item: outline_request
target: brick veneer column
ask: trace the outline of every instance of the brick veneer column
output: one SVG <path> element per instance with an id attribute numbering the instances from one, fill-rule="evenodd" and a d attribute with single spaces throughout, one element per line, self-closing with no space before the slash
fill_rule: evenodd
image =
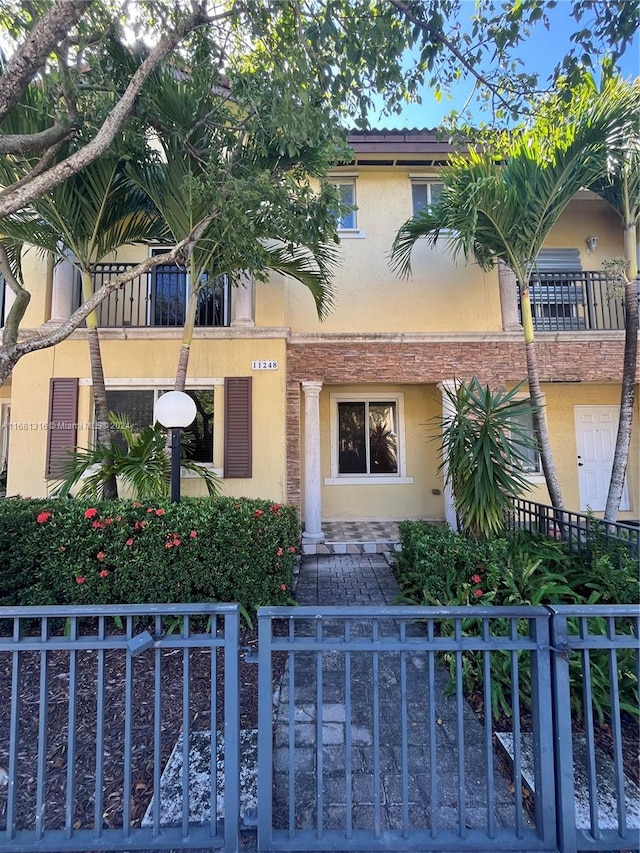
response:
<path id="1" fill-rule="evenodd" d="M 324 537 L 321 526 L 321 476 L 320 453 L 320 420 L 319 399 L 322 383 L 318 381 L 302 381 L 302 386 L 305 403 L 304 446 L 305 460 L 304 525 L 303 541 L 316 542 L 324 541 Z"/>
<path id="2" fill-rule="evenodd" d="M 452 530 L 458 531 L 457 516 L 455 509 L 453 491 L 450 482 L 447 482 L 448 472 L 448 460 L 446 456 L 443 457 L 443 474 L 445 483 L 444 488 L 444 500 L 445 520 Z M 442 394 L 442 414 L 443 420 L 449 420 L 455 413 L 454 406 L 445 392 L 445 388 L 451 391 L 455 390 L 456 384 L 454 380 L 446 380 L 437 384 Z"/>

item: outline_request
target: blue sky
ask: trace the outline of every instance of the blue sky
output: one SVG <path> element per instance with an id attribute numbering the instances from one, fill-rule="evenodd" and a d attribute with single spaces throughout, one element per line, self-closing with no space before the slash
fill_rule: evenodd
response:
<path id="1" fill-rule="evenodd" d="M 524 62 L 524 71 L 538 71 L 541 82 L 545 84 L 557 63 L 570 48 L 569 35 L 579 27 L 570 15 L 572 3 L 562 0 L 557 7 L 549 12 L 550 26 L 549 31 L 539 22 L 528 39 L 523 44 L 516 55 Z M 406 127 L 434 127 L 453 109 L 462 110 L 473 89 L 473 82 L 470 78 L 459 83 L 450 93 L 450 98 L 444 97 L 438 103 L 427 87 L 421 92 L 422 104 L 409 104 L 403 110 L 401 115 L 385 116 L 370 115 L 370 122 L 373 127 L 401 128 Z M 640 76 L 640 36 L 636 35 L 635 43 L 628 48 L 620 63 L 620 70 L 624 77 Z M 490 122 L 490 113 L 479 113 L 477 107 L 472 110 L 475 118 Z M 471 0 L 462 4 L 467 7 L 469 15 L 473 14 L 475 3 Z"/>

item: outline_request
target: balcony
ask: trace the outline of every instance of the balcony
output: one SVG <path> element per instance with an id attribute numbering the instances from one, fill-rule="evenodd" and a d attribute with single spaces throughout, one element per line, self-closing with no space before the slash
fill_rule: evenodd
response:
<path id="1" fill-rule="evenodd" d="M 180 327 L 184 324 L 188 293 L 188 283 L 185 271 L 174 265 L 160 265 L 137 277 L 112 293 L 97 307 L 98 323 L 99 328 L 130 327 Z M 201 284 L 195 322 L 196 327 L 219 327 L 230 326 L 230 299 L 231 283 L 228 275 L 221 275 Z M 98 263 L 93 267 L 93 279 L 94 291 L 99 289 L 110 280 L 134 267 L 135 263 Z M 77 286 L 77 306 L 81 303 L 79 280 Z"/>
<path id="2" fill-rule="evenodd" d="M 530 294 L 534 329 L 538 331 L 596 331 L 624 329 L 624 302 L 620 286 L 600 271 L 564 271 L 539 273 L 530 281 Z M 518 304 L 519 318 L 521 314 Z"/>

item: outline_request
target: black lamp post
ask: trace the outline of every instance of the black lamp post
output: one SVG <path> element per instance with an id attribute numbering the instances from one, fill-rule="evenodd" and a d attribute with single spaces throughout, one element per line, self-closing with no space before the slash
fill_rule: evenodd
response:
<path id="1" fill-rule="evenodd" d="M 195 403 L 189 395 L 183 392 L 172 391 L 161 395 L 156 403 L 154 415 L 156 420 L 163 426 L 171 430 L 171 502 L 180 503 L 180 438 L 182 429 L 189 426 L 195 419 L 197 411 Z"/>

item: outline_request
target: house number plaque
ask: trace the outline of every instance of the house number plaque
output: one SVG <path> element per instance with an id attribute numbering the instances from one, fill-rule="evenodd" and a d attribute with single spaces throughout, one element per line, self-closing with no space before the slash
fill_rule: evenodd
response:
<path id="1" fill-rule="evenodd" d="M 252 360 L 252 370 L 256 371 L 259 370 L 278 370 L 279 365 L 277 360 Z"/>

